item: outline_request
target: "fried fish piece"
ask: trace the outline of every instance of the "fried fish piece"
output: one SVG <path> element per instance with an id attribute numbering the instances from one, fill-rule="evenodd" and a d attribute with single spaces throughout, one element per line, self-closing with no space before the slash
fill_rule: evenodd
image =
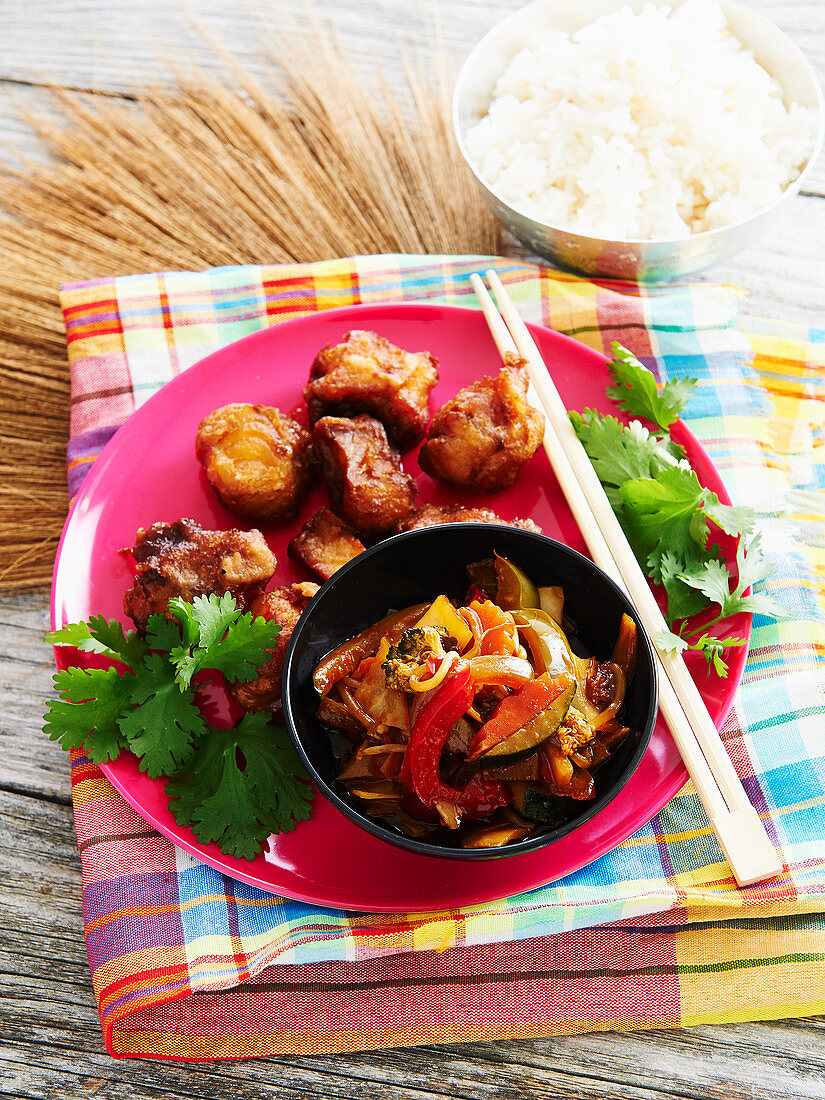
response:
<path id="1" fill-rule="evenodd" d="M 319 352 L 310 370 L 309 383 L 304 392 L 311 424 L 328 415 L 349 416 L 365 413 L 381 421 L 392 444 L 402 449 L 411 448 L 423 438 L 429 417 L 428 402 L 429 393 L 438 381 L 437 361 L 429 352 L 406 352 L 370 330 L 354 330 L 345 334 L 341 343 L 327 346 Z"/>
<path id="2" fill-rule="evenodd" d="M 290 541 L 287 550 L 289 557 L 311 570 L 323 580 L 327 580 L 338 569 L 364 550 L 364 545 L 347 524 L 326 507 L 322 508 L 309 518 L 297 536 Z"/>
<path id="3" fill-rule="evenodd" d="M 272 407 L 235 402 L 214 410 L 199 425 L 196 440 L 196 453 L 210 482 L 224 504 L 237 514 L 261 520 L 276 521 L 293 517 L 318 475 L 311 434 L 295 420 Z"/>
<path id="4" fill-rule="evenodd" d="M 215 531 L 205 530 L 194 520 L 183 518 L 170 524 L 160 522 L 138 530 L 132 554 L 136 565 L 135 583 L 124 595 L 124 609 L 141 633 L 145 632 L 148 619 L 153 614 L 166 614 L 170 598 L 177 597 L 190 602 L 197 596 L 230 592 L 242 609 L 261 592 L 275 571 L 276 560 L 260 532 L 235 530 Z"/>
<path id="5" fill-rule="evenodd" d="M 315 438 L 333 509 L 361 536 L 377 539 L 395 532 L 411 513 L 417 491 L 416 481 L 402 470 L 398 453 L 389 444 L 383 425 L 368 415 L 360 415 L 351 419 L 331 416 L 324 417 L 315 423 Z"/>
<path id="6" fill-rule="evenodd" d="M 545 417 L 527 402 L 528 377 L 521 360 L 509 354 L 497 377 L 486 376 L 458 392 L 434 417 L 419 455 L 419 464 L 426 473 L 453 486 L 483 491 L 497 491 L 512 485 L 522 465 L 535 453 L 543 438 Z"/>
<path id="7" fill-rule="evenodd" d="M 400 530 L 409 531 L 441 524 L 468 522 L 498 523 L 541 534 L 541 529 L 532 519 L 526 518 L 507 521 L 488 508 L 466 507 L 459 505 L 443 505 L 427 504 L 413 511 L 408 520 L 401 526 Z"/>
<path id="8" fill-rule="evenodd" d="M 247 608 L 254 618 L 260 617 L 277 622 L 282 626 L 275 647 L 269 651 L 271 655 L 261 668 L 257 677 L 245 683 L 236 682 L 226 686 L 230 696 L 246 710 L 258 711 L 271 710 L 280 718 L 281 712 L 281 680 L 285 653 L 294 629 L 303 611 L 320 587 L 313 582 L 302 582 L 277 588 L 256 597 Z"/>

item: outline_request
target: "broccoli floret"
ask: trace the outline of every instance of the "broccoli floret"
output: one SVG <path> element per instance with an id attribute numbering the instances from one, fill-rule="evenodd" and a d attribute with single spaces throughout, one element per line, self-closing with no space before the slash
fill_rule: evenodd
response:
<path id="1" fill-rule="evenodd" d="M 411 690 L 409 685 L 411 678 L 424 675 L 427 659 L 432 655 L 442 659 L 445 655 L 445 641 L 455 643 L 443 628 L 428 626 L 409 628 L 403 632 L 397 644 L 390 647 L 386 659 L 382 665 L 388 687 L 403 691 Z"/>

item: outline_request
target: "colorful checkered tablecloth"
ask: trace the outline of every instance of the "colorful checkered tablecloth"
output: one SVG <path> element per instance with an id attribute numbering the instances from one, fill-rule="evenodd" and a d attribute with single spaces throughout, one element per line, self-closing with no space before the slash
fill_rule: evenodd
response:
<path id="1" fill-rule="evenodd" d="M 776 881 L 738 890 L 689 786 L 627 842 L 595 863 L 546 888 L 479 908 L 414 916 L 358 914 L 304 905 L 239 883 L 194 860 L 150 829 L 81 753 L 73 757 L 73 794 L 83 869 L 83 901 L 89 959 L 107 1049 L 115 1056 L 190 1060 L 345 1051 L 378 1047 L 798 1016 L 825 1012 L 825 636 L 823 484 L 825 480 L 825 332 L 737 317 L 742 292 L 709 284 L 648 289 L 593 282 L 521 262 L 484 257 L 372 256 L 302 265 L 241 267 L 121 277 L 65 286 L 62 295 L 72 380 L 69 484 L 73 496 L 95 458 L 123 421 L 167 381 L 230 341 L 306 312 L 362 302 L 403 301 L 473 304 L 469 273 L 494 265 L 525 316 L 605 351 L 618 338 L 662 377 L 687 374 L 700 379 L 685 418 L 712 458 L 735 502 L 755 508 L 772 568 L 768 590 L 789 609 L 780 624 L 756 618 L 748 665 L 722 737 L 786 864 Z"/>

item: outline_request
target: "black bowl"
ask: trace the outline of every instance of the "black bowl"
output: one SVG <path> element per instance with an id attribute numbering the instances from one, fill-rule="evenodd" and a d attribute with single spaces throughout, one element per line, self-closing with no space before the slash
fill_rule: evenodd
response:
<path id="1" fill-rule="evenodd" d="M 581 554 L 548 537 L 516 528 L 482 523 L 459 523 L 421 529 L 391 537 L 359 555 L 325 583 L 299 620 L 287 649 L 283 674 L 283 707 L 287 727 L 316 787 L 347 817 L 378 838 L 419 853 L 466 860 L 507 857 L 541 847 L 565 836 L 604 809 L 634 773 L 648 745 L 657 714 L 657 689 L 652 646 L 629 599 L 606 574 Z M 383 820 L 367 816 L 337 777 L 340 769 L 329 730 L 315 719 L 319 700 L 312 679 L 314 668 L 329 651 L 392 611 L 431 599 L 442 593 L 460 601 L 468 586 L 466 564 L 493 556 L 494 551 L 510 559 L 538 585 L 561 585 L 565 595 L 565 614 L 575 624 L 574 649 L 604 659 L 612 652 L 623 611 L 636 621 L 639 639 L 636 668 L 627 691 L 622 721 L 634 731 L 594 773 L 596 798 L 579 804 L 582 811 L 563 825 L 541 829 L 526 839 L 495 849 L 464 849 L 449 845 L 455 834 L 444 828 L 425 838 L 411 838 Z"/>

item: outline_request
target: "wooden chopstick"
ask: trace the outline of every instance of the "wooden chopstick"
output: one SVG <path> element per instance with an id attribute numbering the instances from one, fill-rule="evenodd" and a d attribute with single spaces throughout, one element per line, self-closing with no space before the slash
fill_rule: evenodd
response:
<path id="1" fill-rule="evenodd" d="M 515 352 L 525 359 L 531 382 L 531 398 L 546 414 L 544 445 L 553 469 L 590 552 L 597 564 L 628 592 L 651 638 L 667 625 L 592 466 L 567 416 L 567 411 L 530 334 L 494 270 L 486 274 L 495 291 L 501 316 L 478 275 L 470 277 L 500 353 Z M 746 885 L 779 875 L 783 866 L 748 798 L 681 655 L 656 652 L 656 662 L 659 679 L 661 709 L 738 884 Z"/>
<path id="2" fill-rule="evenodd" d="M 544 447 L 554 472 L 594 561 L 627 592 L 627 587 L 612 555 L 607 541 L 597 519 L 587 503 L 567 454 L 558 444 L 549 415 L 546 416 Z M 674 739 L 709 815 L 713 819 L 717 819 L 728 812 L 727 805 L 718 788 L 712 774 L 695 738 L 691 736 L 680 739 L 677 731 Z M 498 322 L 490 328 L 502 358 L 506 352 L 518 353 L 518 349 L 479 276 L 473 273 L 471 281 L 488 322 L 492 316 Z M 656 659 L 660 689 L 660 704 L 669 724 L 680 728 L 685 720 L 678 703 L 656 655 Z M 531 379 L 529 396 L 540 409 L 545 410 Z M 682 723 L 675 717 L 672 724 L 668 715 L 681 715 Z M 546 371 L 542 360 L 542 369 Z"/>
<path id="3" fill-rule="evenodd" d="M 490 270 L 488 277 L 496 293 L 505 322 L 519 333 L 514 339 L 521 355 L 527 360 L 528 371 L 552 426 L 554 436 L 573 469 L 581 490 L 605 537 L 612 556 L 631 597 L 651 635 L 667 629 L 667 625 L 644 575 L 614 513 L 596 473 L 569 419 L 567 412 L 536 345 L 496 273 Z M 662 664 L 697 737 L 707 741 L 701 745 L 721 791 L 731 809 L 753 810 L 737 774 L 709 716 L 703 700 L 681 656 L 675 653 L 659 653 Z"/>

